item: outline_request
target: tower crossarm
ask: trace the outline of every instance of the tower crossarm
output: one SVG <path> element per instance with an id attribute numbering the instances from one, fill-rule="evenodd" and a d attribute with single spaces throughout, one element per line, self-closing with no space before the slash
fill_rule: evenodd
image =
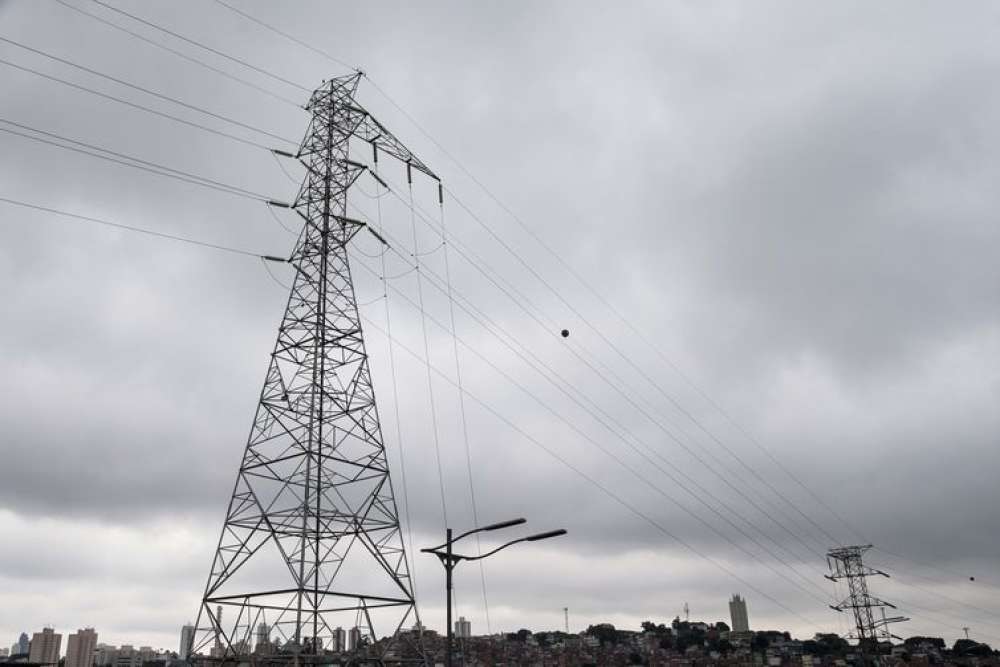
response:
<path id="1" fill-rule="evenodd" d="M 848 598 L 835 605 L 830 605 L 831 608 L 837 611 L 844 611 L 850 609 L 870 607 L 870 608 L 885 607 L 894 609 L 898 608 L 893 604 L 869 595 L 859 600 L 855 600 Z"/>
<path id="2" fill-rule="evenodd" d="M 899 616 L 889 617 L 874 620 L 874 627 L 884 627 L 889 625 L 893 623 L 909 621 L 910 619 L 909 617 Z"/>
<path id="3" fill-rule="evenodd" d="M 440 181 L 439 177 L 418 158 L 377 119 L 369 112 L 355 102 L 350 109 L 359 116 L 359 121 L 353 132 L 354 136 L 371 144 L 374 148 L 388 154 L 406 164 L 410 167 L 425 174 L 436 181 Z"/>

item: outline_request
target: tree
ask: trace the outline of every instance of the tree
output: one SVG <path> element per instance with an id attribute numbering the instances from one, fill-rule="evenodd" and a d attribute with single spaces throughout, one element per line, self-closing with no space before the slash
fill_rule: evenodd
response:
<path id="1" fill-rule="evenodd" d="M 940 650 L 944 650 L 946 646 L 944 639 L 939 637 L 912 636 L 904 640 L 904 646 L 911 650 L 922 645 L 932 646 Z"/>
<path id="2" fill-rule="evenodd" d="M 970 639 L 957 639 L 952 650 L 955 655 L 963 657 L 984 657 L 992 655 L 993 651 L 987 644 L 977 642 Z"/>
<path id="3" fill-rule="evenodd" d="M 595 637 L 602 643 L 618 644 L 618 633 L 614 625 L 606 623 L 588 626 L 585 634 Z"/>
<path id="4" fill-rule="evenodd" d="M 652 633 L 659 637 L 669 636 L 672 630 L 663 624 L 656 624 L 651 621 L 643 621 L 641 627 L 643 632 Z"/>
<path id="5" fill-rule="evenodd" d="M 846 653 L 849 646 L 848 641 L 833 632 L 826 634 L 818 634 L 816 637 L 817 655 L 842 655 Z"/>
<path id="6" fill-rule="evenodd" d="M 532 631 L 525 629 L 521 629 L 515 633 L 508 633 L 506 636 L 509 641 L 525 642 L 530 635 L 532 635 Z"/>

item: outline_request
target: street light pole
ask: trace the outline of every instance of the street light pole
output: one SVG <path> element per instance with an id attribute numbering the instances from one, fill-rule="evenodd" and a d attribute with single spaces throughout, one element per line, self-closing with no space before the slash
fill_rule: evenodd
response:
<path id="1" fill-rule="evenodd" d="M 475 556 L 468 556 L 454 553 L 453 544 L 464 537 L 481 532 L 496 530 L 526 523 L 526 519 L 519 518 L 472 529 L 453 538 L 453 528 L 446 528 L 446 539 L 445 543 L 436 547 L 421 549 L 422 552 L 434 554 L 439 558 L 446 571 L 446 620 L 447 624 L 446 639 L 446 667 L 453 667 L 453 649 L 454 633 L 452 617 L 453 579 L 453 569 L 459 562 L 481 560 L 517 543 L 535 541 L 563 535 L 567 532 L 564 528 L 526 536 L 506 543 L 486 553 Z"/>
<path id="2" fill-rule="evenodd" d="M 453 552 L 452 548 L 453 542 L 452 536 L 454 531 L 450 528 L 446 528 L 446 558 L 442 561 L 446 570 L 446 586 L 447 606 L 446 620 L 447 624 L 446 643 L 446 667 L 453 667 L 452 659 L 453 651 L 453 628 L 452 611 L 453 589 L 453 570 L 456 563 L 453 559 Z"/>

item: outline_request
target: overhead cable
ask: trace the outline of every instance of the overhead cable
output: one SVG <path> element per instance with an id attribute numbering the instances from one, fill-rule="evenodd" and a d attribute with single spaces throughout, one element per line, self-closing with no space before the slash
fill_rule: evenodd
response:
<path id="1" fill-rule="evenodd" d="M 295 82 L 270 72 L 241 59 L 229 55 L 221 51 L 161 26 L 153 22 L 139 17 L 101 0 L 91 0 L 91 1 L 119 14 L 188 43 L 228 60 L 234 62 L 268 77 L 281 82 L 305 92 L 311 92 L 309 89 Z"/>
<path id="2" fill-rule="evenodd" d="M 246 250 L 167 233 L 141 227 L 119 223 L 100 218 L 78 214 L 41 205 L 5 197 L 0 197 L 0 202 L 49 213 L 118 229 L 211 249 L 270 261 L 284 261 L 276 257 Z"/>
<path id="3" fill-rule="evenodd" d="M 1 36 L 0 40 L 20 48 L 93 75 L 157 98 L 232 124 L 293 145 L 297 145 L 297 143 L 281 136 L 238 120 L 233 119 L 178 99 L 98 71 L 71 61 Z"/>
<path id="4" fill-rule="evenodd" d="M 55 0 L 60 4 L 74 11 L 133 37 L 170 53 L 190 62 L 271 97 L 301 110 L 302 104 L 278 94 L 254 83 L 246 80 L 175 49 L 155 41 L 141 34 L 137 33 L 97 15 L 74 5 L 64 0 Z"/>

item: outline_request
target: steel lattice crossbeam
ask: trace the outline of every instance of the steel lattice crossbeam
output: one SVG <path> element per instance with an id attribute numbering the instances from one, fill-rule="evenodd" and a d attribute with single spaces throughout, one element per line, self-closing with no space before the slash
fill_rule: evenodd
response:
<path id="1" fill-rule="evenodd" d="M 361 74 L 331 79 L 313 93 L 307 107 L 313 116 L 297 155 L 307 172 L 292 208 L 303 220 L 303 228 L 289 261 L 296 272 L 204 594 L 191 649 L 194 661 L 329 662 L 334 655 L 347 662 L 379 662 L 402 656 L 396 640 L 404 623 L 417 615 L 346 249 L 363 224 L 346 216 L 348 190 L 366 167 L 348 159 L 351 141 L 364 141 L 426 174 L 437 178 L 354 99 Z"/>

